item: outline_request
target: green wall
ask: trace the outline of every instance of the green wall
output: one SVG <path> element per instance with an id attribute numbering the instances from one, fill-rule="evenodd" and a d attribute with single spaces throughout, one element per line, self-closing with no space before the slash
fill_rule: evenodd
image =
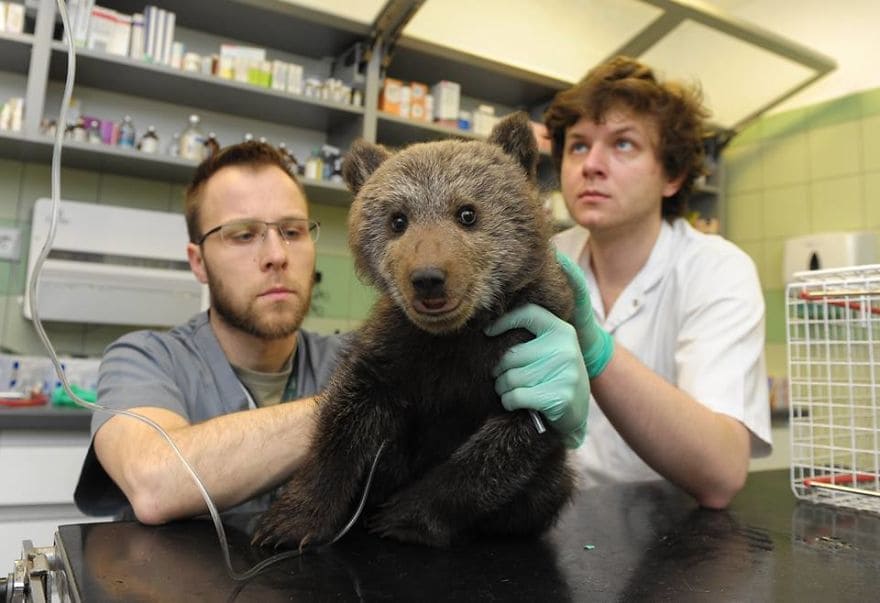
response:
<path id="1" fill-rule="evenodd" d="M 26 276 L 33 206 L 36 199 L 50 196 L 50 174 L 48 165 L 0 159 L 0 226 L 18 227 L 21 231 L 21 258 L 17 261 L 0 260 L 0 350 L 24 354 L 42 354 L 44 349 L 30 321 L 23 317 L 21 300 L 26 286 Z M 322 273 L 322 283 L 316 290 L 311 312 L 304 323 L 307 328 L 324 333 L 349 330 L 363 320 L 373 299 L 373 293 L 357 281 L 347 246 L 346 224 L 347 208 L 312 204 L 311 213 L 322 223 L 318 249 L 317 267 Z M 62 199 L 163 211 L 182 211 L 183 185 L 80 170 L 62 169 Z M 62 323 L 46 323 L 46 330 L 59 353 L 70 355 L 100 355 L 105 346 L 130 328 L 117 326 L 77 325 Z M 181 241 L 181 250 L 187 244 Z"/>
<path id="2" fill-rule="evenodd" d="M 754 122 L 736 137 L 724 151 L 726 206 L 725 234 L 754 259 L 759 271 L 767 305 L 767 357 L 770 374 L 780 375 L 786 373 L 784 287 L 782 271 L 783 245 L 787 238 L 817 232 L 871 230 L 880 231 L 880 89 L 844 97 L 816 105 L 764 117 Z"/>

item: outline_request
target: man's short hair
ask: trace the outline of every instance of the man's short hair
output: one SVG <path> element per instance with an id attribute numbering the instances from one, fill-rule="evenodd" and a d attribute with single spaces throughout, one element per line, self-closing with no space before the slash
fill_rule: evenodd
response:
<path id="1" fill-rule="evenodd" d="M 248 141 L 225 147 L 199 164 L 192 180 L 185 191 L 184 210 L 189 240 L 195 244 L 202 236 L 199 223 L 202 193 L 209 179 L 224 167 L 237 166 L 256 168 L 275 166 L 279 168 L 290 177 L 305 198 L 306 196 L 304 188 L 296 175 L 296 167 L 293 161 L 280 151 L 268 143 L 256 141 Z"/>
<path id="2" fill-rule="evenodd" d="M 651 68 L 631 58 L 621 56 L 595 67 L 576 85 L 557 94 L 545 114 L 545 121 L 552 144 L 552 154 L 558 170 L 561 166 L 566 130 L 585 117 L 596 123 L 602 123 L 611 111 L 623 108 L 637 115 L 651 118 L 656 124 L 659 137 L 656 152 L 667 177 L 671 179 L 684 175 L 682 185 L 676 194 L 663 199 L 661 216 L 670 221 L 685 214 L 695 179 L 705 173 L 703 140 L 706 134 L 704 122 L 709 113 L 703 105 L 701 91 L 695 86 L 686 86 L 673 81 L 660 82 Z"/>

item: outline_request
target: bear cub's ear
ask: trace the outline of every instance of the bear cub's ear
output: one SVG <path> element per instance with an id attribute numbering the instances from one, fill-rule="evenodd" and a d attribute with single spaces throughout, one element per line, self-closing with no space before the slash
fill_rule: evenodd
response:
<path id="1" fill-rule="evenodd" d="M 356 195 L 364 183 L 370 176 L 390 155 L 385 148 L 362 139 L 357 139 L 350 148 L 344 159 L 342 167 L 342 176 L 350 191 Z"/>
<path id="2" fill-rule="evenodd" d="M 501 146 L 504 151 L 515 159 L 523 168 L 532 182 L 536 182 L 536 172 L 539 153 L 536 140 L 528 116 L 525 112 L 516 112 L 500 120 L 493 128 L 488 139 L 489 142 Z"/>

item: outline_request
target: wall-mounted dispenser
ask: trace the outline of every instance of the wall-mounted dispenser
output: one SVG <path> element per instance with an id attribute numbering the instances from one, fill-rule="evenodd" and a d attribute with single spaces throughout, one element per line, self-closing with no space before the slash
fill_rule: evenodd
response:
<path id="1" fill-rule="evenodd" d="M 801 236 L 787 240 L 784 247 L 783 268 L 783 283 L 791 282 L 793 273 L 808 270 L 816 270 L 873 264 L 878 262 L 878 235 L 872 232 L 830 232 L 826 233 L 817 233 Z"/>

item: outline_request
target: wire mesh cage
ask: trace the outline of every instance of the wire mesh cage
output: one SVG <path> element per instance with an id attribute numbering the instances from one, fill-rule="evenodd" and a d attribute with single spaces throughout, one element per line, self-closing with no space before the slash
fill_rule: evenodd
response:
<path id="1" fill-rule="evenodd" d="M 789 377 L 791 453 L 791 485 L 796 498 L 880 513 L 880 265 L 858 267 L 797 273 L 787 288 L 787 341 Z"/>

